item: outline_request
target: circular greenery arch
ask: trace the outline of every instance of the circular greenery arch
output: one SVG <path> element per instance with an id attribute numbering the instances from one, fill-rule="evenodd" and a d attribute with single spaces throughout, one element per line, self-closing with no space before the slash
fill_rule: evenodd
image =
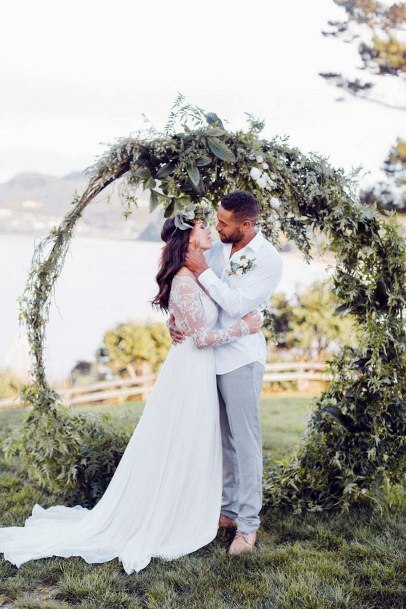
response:
<path id="1" fill-rule="evenodd" d="M 150 192 L 150 210 L 163 205 L 166 217 L 181 212 L 192 213 L 195 204 L 201 202 L 215 206 L 224 194 L 235 189 L 247 189 L 255 195 L 261 206 L 260 229 L 278 247 L 281 232 L 295 242 L 307 261 L 311 260 L 311 239 L 318 231 L 325 236 L 325 244 L 335 255 L 337 263 L 331 286 L 338 300 L 337 314 L 353 316 L 357 323 L 356 347 L 347 344 L 330 362 L 333 379 L 326 391 L 316 400 L 305 438 L 293 458 L 275 469 L 267 463 L 264 472 L 265 506 L 289 506 L 297 512 L 305 510 L 347 509 L 352 504 L 378 502 L 385 484 L 398 482 L 405 469 L 405 329 L 404 325 L 406 250 L 393 213 L 383 220 L 376 209 L 362 205 L 356 193 L 357 169 L 347 177 L 341 168 L 337 170 L 322 156 L 314 153 L 307 155 L 288 145 L 286 138 L 262 139 L 260 134 L 264 125 L 248 114 L 248 130 L 227 131 L 218 116 L 188 104 L 180 94 L 172 107 L 164 133 L 151 128 L 132 137 L 119 139 L 89 169 L 89 183 L 83 194 L 74 196 L 72 209 L 58 226 L 36 246 L 25 290 L 20 299 L 20 320 L 26 324 L 33 362 L 30 382 L 21 389 L 21 398 L 34 405 L 18 435 L 10 438 L 6 447 L 7 454 L 18 453 L 32 476 L 55 490 L 68 489 L 69 497 L 91 505 L 101 496 L 120 458 L 129 437 L 109 431 L 96 420 L 73 414 L 60 405 L 59 395 L 47 384 L 44 362 L 44 340 L 52 291 L 63 266 L 74 228 L 88 204 L 106 187 L 122 177 L 121 192 L 127 218 L 136 202 L 135 191 L 141 185 Z"/>

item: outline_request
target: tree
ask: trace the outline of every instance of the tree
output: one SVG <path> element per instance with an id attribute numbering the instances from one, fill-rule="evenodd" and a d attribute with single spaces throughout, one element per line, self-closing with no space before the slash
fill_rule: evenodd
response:
<path id="1" fill-rule="evenodd" d="M 121 324 L 105 333 L 103 345 L 109 358 L 105 363 L 116 373 L 121 373 L 124 369 L 131 376 L 141 376 L 146 373 L 157 372 L 164 360 L 172 344 L 168 331 L 164 323 L 156 323 L 145 325 L 128 322 Z"/>
<path id="2" fill-rule="evenodd" d="M 391 149 L 383 165 L 383 170 L 387 177 L 386 181 L 380 181 L 372 187 L 361 190 L 360 194 L 360 198 L 363 203 L 370 205 L 376 205 L 378 209 L 396 210 L 400 213 L 406 213 L 406 142 L 398 137 L 396 143 Z"/>
<path id="3" fill-rule="evenodd" d="M 288 350 L 293 349 L 301 353 L 303 358 L 310 358 L 325 359 L 330 352 L 337 351 L 339 346 L 345 344 L 349 335 L 355 336 L 356 329 L 354 324 L 348 316 L 343 317 L 335 313 L 337 303 L 330 286 L 327 282 L 316 281 L 309 287 L 298 294 L 289 302 L 283 293 L 273 295 L 271 299 L 271 309 L 274 313 L 275 319 L 275 327 L 278 337 L 277 349 L 283 348 Z"/>
<path id="4" fill-rule="evenodd" d="M 393 4 L 389 6 L 377 0 L 333 0 L 336 4 L 344 8 L 348 19 L 344 21 L 329 21 L 331 31 L 322 31 L 323 35 L 339 38 L 348 43 L 363 38 L 358 47 L 359 54 L 363 64 L 362 71 L 377 77 L 385 76 L 385 84 L 388 78 L 404 82 L 406 78 L 406 44 L 397 37 L 406 24 L 406 3 L 402 2 Z M 363 203 L 376 206 L 381 210 L 395 210 L 401 212 L 406 211 L 405 176 L 405 162 L 406 156 L 404 139 L 398 138 L 396 143 L 391 149 L 384 163 L 383 169 L 389 179 L 381 180 L 376 184 L 361 191 L 360 198 Z M 326 72 L 319 75 L 355 96 L 405 111 L 406 105 L 379 100 L 378 96 L 373 98 L 369 95 L 375 86 L 373 82 L 356 79 L 350 80 L 340 73 Z M 366 32 L 369 33 L 370 42 L 365 41 Z"/>
<path id="5" fill-rule="evenodd" d="M 338 343 L 342 345 L 346 343 L 349 335 L 353 336 L 352 344 L 356 346 L 355 329 L 354 324 L 349 317 L 341 317 L 335 313 L 336 301 L 329 285 L 321 282 L 315 282 L 309 289 L 297 295 L 296 303 L 292 306 L 292 318 L 290 330 L 288 334 L 291 344 L 302 349 L 305 357 L 325 358 L 329 350 L 331 351 Z"/>
<path id="6" fill-rule="evenodd" d="M 359 39 L 358 52 L 363 65 L 362 71 L 371 75 L 404 79 L 406 75 L 406 45 L 399 36 L 399 32 L 403 29 L 406 21 L 406 3 L 402 2 L 393 4 L 389 6 L 378 0 L 334 0 L 334 2 L 345 10 L 347 19 L 343 21 L 329 21 L 332 30 L 322 32 L 324 36 L 339 38 L 348 43 Z M 370 95 L 375 86 L 374 82 L 357 79 L 350 79 L 340 73 L 332 72 L 324 72 L 319 75 L 350 94 L 399 109 L 406 109 L 405 105 L 384 101 Z"/>
<path id="7" fill-rule="evenodd" d="M 268 309 L 269 315 L 270 313 L 269 325 L 273 333 L 277 338 L 277 349 L 290 349 L 292 345 L 288 336 L 291 326 L 293 315 L 292 306 L 289 300 L 283 292 L 276 292 L 271 298 Z M 272 338 L 272 333 L 268 331 L 266 326 L 263 331 L 267 339 Z M 268 347 L 268 351 L 272 351 L 274 347 L 272 343 Z"/>

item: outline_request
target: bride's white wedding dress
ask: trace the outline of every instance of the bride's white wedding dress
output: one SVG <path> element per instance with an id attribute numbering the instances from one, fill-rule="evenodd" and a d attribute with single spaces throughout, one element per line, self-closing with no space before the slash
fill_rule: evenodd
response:
<path id="1" fill-rule="evenodd" d="M 222 492 L 222 452 L 214 353 L 214 347 L 248 333 L 248 325 L 242 320 L 228 329 L 214 329 L 218 314 L 217 306 L 192 277 L 176 276 L 172 283 L 169 306 L 178 326 L 188 335 L 182 343 L 172 347 L 163 365 L 143 412 L 111 481 L 99 502 L 91 509 L 58 505 L 45 509 L 36 504 L 24 527 L 0 527 L 0 551 L 7 560 L 18 566 L 30 560 L 53 556 L 67 557 L 80 556 L 89 563 L 99 563 L 118 558 L 128 574 L 145 568 L 154 556 L 170 560 L 195 551 L 213 540 L 217 534 Z"/>

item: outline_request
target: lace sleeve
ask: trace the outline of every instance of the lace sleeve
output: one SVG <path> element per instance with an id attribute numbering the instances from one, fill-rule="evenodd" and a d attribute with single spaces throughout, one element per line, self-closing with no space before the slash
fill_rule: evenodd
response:
<path id="1" fill-rule="evenodd" d="M 185 325 L 197 348 L 203 348 L 214 345 L 218 345 L 233 341 L 243 335 L 249 334 L 249 328 L 245 321 L 241 319 L 234 325 L 228 328 L 209 330 L 206 325 L 203 304 L 201 300 L 201 294 L 198 286 L 194 280 L 188 277 L 182 277 L 183 280 L 189 280 L 179 282 L 176 289 L 174 297 L 174 302 L 182 316 Z"/>

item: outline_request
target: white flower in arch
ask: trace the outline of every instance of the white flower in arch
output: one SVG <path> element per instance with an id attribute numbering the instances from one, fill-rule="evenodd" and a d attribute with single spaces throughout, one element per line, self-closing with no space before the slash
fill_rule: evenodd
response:
<path id="1" fill-rule="evenodd" d="M 250 176 L 256 181 L 260 178 L 262 173 L 260 169 L 257 167 L 252 167 L 250 171 Z"/>

